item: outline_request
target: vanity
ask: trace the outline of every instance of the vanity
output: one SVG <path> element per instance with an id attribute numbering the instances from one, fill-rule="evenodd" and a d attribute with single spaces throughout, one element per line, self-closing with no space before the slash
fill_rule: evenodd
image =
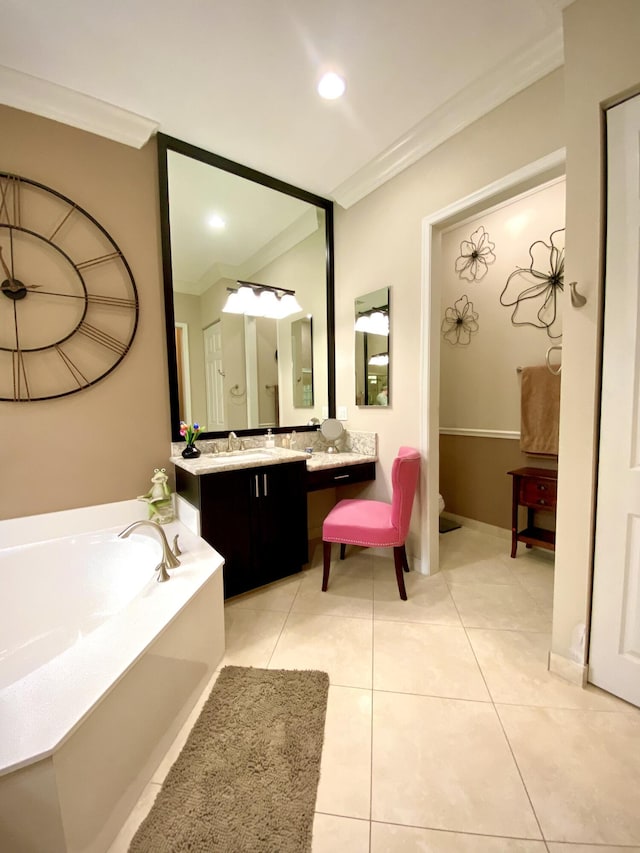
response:
<path id="1" fill-rule="evenodd" d="M 172 455 L 171 462 L 175 465 L 176 493 L 196 510 L 199 526 L 198 533 L 224 557 L 224 597 L 229 598 L 300 571 L 308 560 L 307 493 L 375 480 L 375 435 L 373 441 L 368 453 L 353 451 L 328 453 L 321 450 L 310 454 L 296 449 L 255 447 L 234 452 L 204 453 L 196 459 L 184 459 L 179 455 Z"/>

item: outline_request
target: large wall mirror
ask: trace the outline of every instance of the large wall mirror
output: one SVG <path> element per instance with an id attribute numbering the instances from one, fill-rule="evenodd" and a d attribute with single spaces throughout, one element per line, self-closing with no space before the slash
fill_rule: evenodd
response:
<path id="1" fill-rule="evenodd" d="M 172 429 L 173 440 L 178 441 L 180 420 L 204 424 L 203 437 L 266 430 L 282 431 L 305 428 L 313 418 L 335 417 L 334 291 L 333 272 L 333 207 L 332 202 L 171 137 L 158 134 L 161 224 Z M 243 281 L 294 292 L 302 311 L 279 320 L 222 312 L 228 295 Z"/>
<path id="2" fill-rule="evenodd" d="M 355 354 L 356 386 L 356 406 L 388 406 L 390 402 L 390 293 L 389 288 L 382 288 L 355 299 Z"/>

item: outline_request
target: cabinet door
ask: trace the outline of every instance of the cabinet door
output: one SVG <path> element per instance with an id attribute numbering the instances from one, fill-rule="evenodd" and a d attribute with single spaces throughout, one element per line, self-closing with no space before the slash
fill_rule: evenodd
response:
<path id="1" fill-rule="evenodd" d="M 208 542 L 224 557 L 225 563 L 223 571 L 225 598 L 239 594 L 256 586 L 253 559 L 251 527 L 251 518 L 255 501 L 252 495 L 250 474 L 245 470 L 239 470 L 200 476 L 201 502 L 201 529 L 203 538 Z"/>
<path id="2" fill-rule="evenodd" d="M 307 530 L 306 465 L 301 462 L 259 468 L 252 471 L 253 481 L 252 487 L 256 494 L 252 541 L 254 549 L 255 566 L 257 586 L 299 571 L 308 559 Z"/>

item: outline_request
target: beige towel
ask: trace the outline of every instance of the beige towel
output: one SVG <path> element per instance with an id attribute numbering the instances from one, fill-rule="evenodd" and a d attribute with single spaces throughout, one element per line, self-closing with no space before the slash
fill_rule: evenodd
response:
<path id="1" fill-rule="evenodd" d="M 553 375 L 546 366 L 523 367 L 521 377 L 521 425 L 520 446 L 523 453 L 558 456 L 558 446 L 560 393 L 560 375 Z"/>

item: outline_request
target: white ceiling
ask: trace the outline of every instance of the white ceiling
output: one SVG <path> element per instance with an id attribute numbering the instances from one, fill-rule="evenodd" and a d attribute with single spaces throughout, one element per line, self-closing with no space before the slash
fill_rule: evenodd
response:
<path id="1" fill-rule="evenodd" d="M 0 101 L 141 146 L 154 128 L 349 206 L 474 119 L 562 64 L 561 10 L 570 0 L 207 0 L 0 0 Z M 347 92 L 340 101 L 323 102 L 314 91 L 320 74 L 330 68 L 346 75 Z"/>

